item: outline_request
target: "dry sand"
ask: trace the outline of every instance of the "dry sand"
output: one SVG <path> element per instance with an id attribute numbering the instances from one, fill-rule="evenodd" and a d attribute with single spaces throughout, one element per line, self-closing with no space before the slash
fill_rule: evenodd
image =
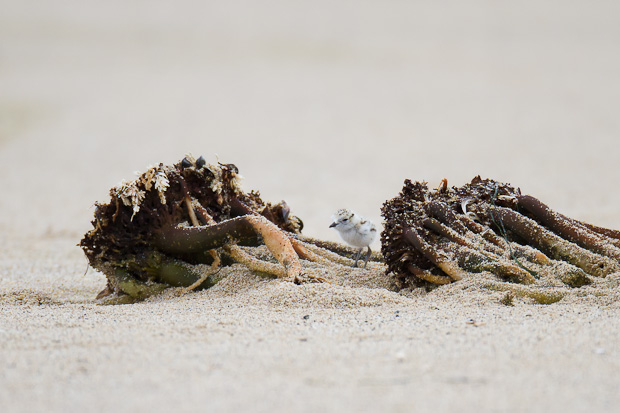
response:
<path id="1" fill-rule="evenodd" d="M 433 290 L 394 292 L 381 267 L 323 273 L 332 283 L 298 285 L 260 278 L 238 265 L 225 269 L 230 275 L 211 290 L 180 296 L 173 290 L 135 305 L 100 306 L 93 299 L 106 280 L 90 269 L 76 244 L 90 225 L 95 200 L 105 201 L 109 187 L 156 162 L 175 162 L 187 152 L 238 164 L 248 189 L 259 189 L 266 200 L 285 200 L 304 221 L 306 235 L 336 240 L 338 236 L 327 228 L 330 216 L 339 207 L 350 207 L 380 223 L 381 202 L 397 194 L 405 178 L 460 185 L 477 174 L 512 183 L 571 217 L 620 229 L 620 104 L 620 6 L 616 0 L 576 3 L 527 1 L 501 5 L 492 1 L 456 2 L 287 2 L 111 1 L 107 2 L 0 0 L 0 410 L 4 411 L 465 411 L 618 411 L 620 407 L 620 273 L 569 293 L 562 301 L 546 306 L 519 299 L 511 307 L 499 303 L 504 294 L 481 288 L 490 275 Z"/>

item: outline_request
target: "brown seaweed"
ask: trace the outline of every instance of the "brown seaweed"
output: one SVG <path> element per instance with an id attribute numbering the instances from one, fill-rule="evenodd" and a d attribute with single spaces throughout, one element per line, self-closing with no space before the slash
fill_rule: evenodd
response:
<path id="1" fill-rule="evenodd" d="M 559 281 L 568 286 L 577 287 L 590 284 L 594 277 L 602 277 L 620 270 L 620 232 L 580 222 L 552 210 L 540 200 L 528 195 L 522 195 L 520 189 L 493 180 L 476 177 L 468 184 L 458 187 L 448 188 L 445 179 L 438 189 L 429 189 L 426 183 L 406 181 L 400 194 L 383 205 L 382 212 L 385 221 L 382 236 L 382 249 L 387 265 L 387 273 L 392 275 L 401 287 L 451 283 L 484 271 L 493 273 L 501 280 L 524 284 L 536 284 L 543 274 L 552 272 Z M 554 272 L 550 268 L 561 268 Z"/>
<path id="2" fill-rule="evenodd" d="M 301 236 L 302 220 L 292 214 L 285 201 L 275 204 L 262 201 L 259 192 L 242 192 L 237 166 L 230 164 L 207 164 L 202 157 L 197 160 L 187 155 L 183 160 L 173 165 L 160 164 L 149 169 L 130 182 L 122 182 L 110 190 L 110 202 L 96 204 L 92 230 L 79 243 L 92 266 L 107 276 L 107 286 L 98 296 L 103 297 L 112 294 L 144 298 L 151 290 L 158 291 L 160 286 L 182 286 L 191 289 L 208 288 L 218 281 L 218 270 L 221 265 L 239 262 L 258 272 L 286 278 L 298 283 L 305 279 L 321 281 L 319 277 L 303 274 L 299 258 L 327 264 L 335 262 L 348 263 L 341 245 L 326 251 L 330 244 L 324 242 L 318 248 L 315 241 Z M 254 247 L 265 244 L 273 256 L 273 260 L 260 260 L 240 246 Z"/>

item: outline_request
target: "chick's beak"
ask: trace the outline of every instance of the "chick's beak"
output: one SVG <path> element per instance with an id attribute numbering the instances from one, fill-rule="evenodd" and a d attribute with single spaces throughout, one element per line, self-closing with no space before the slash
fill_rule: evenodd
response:
<path id="1" fill-rule="evenodd" d="M 334 227 L 338 225 L 336 224 L 338 223 L 334 222 L 329 226 L 329 228 L 333 228 Z"/>

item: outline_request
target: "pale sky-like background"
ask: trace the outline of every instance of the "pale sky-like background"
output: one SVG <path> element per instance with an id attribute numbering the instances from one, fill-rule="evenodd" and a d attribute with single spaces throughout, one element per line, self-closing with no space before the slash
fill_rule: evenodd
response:
<path id="1" fill-rule="evenodd" d="M 0 202 L 0 230 L 27 236 L 58 232 L 79 238 L 89 227 L 95 200 L 106 201 L 108 188 L 153 164 L 177 162 L 187 152 L 239 166 L 246 190 L 258 189 L 267 201 L 286 200 L 306 224 L 305 234 L 337 240 L 337 234 L 327 228 L 333 211 L 346 206 L 380 223 L 380 204 L 398 193 L 405 178 L 428 181 L 433 187 L 445 176 L 451 185 L 461 185 L 477 175 L 510 182 L 573 217 L 620 229 L 620 205 L 616 202 L 620 170 L 620 2 L 614 1 L 573 2 L 417 1 L 139 1 L 4 1 L 0 1 L 0 178 L 4 194 Z M 47 209 L 48 204 L 63 204 L 62 208 Z"/>

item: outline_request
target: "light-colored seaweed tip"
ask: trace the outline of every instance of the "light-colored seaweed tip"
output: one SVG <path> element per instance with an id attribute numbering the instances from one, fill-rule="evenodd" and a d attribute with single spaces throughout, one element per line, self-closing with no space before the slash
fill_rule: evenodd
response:
<path id="1" fill-rule="evenodd" d="M 165 168 L 162 163 L 158 166 L 154 167 L 150 166 L 145 172 L 141 174 L 137 171 L 138 178 L 130 182 L 123 180 L 110 191 L 112 196 L 120 199 L 125 206 L 131 206 L 133 210 L 132 220 L 136 213 L 140 211 L 140 206 L 145 197 L 147 191 L 149 191 L 154 187 L 158 192 L 159 197 L 162 204 L 166 204 L 165 192 L 169 186 L 169 182 Z M 140 189 L 138 185 L 142 185 L 144 190 Z"/>
<path id="2" fill-rule="evenodd" d="M 233 171 L 233 176 L 231 182 L 231 186 L 234 193 L 238 195 L 239 194 L 243 193 L 242 186 L 242 180 L 244 179 L 243 176 Z"/>
<path id="3" fill-rule="evenodd" d="M 204 167 L 211 172 L 214 176 L 209 185 L 209 188 L 218 195 L 222 193 L 223 187 L 223 165 L 218 162 L 218 164 L 206 164 Z M 241 182 L 243 180 L 243 176 L 238 173 L 236 167 L 233 169 L 228 168 L 231 175 L 230 186 L 233 192 L 238 195 L 243 193 Z M 187 153 L 184 158 L 192 165 L 196 165 L 197 160 L 191 153 Z"/>
<path id="4" fill-rule="evenodd" d="M 208 164 L 206 167 L 214 174 L 214 178 L 211 182 L 209 188 L 216 194 L 221 194 L 222 190 L 222 168 L 217 165 Z"/>
<path id="5" fill-rule="evenodd" d="M 214 178 L 210 184 L 210 188 L 214 193 L 218 194 L 222 194 L 223 178 L 223 168 L 219 165 L 215 165 L 209 164 L 205 167 L 214 174 Z M 243 176 L 236 172 L 236 168 L 232 169 L 228 168 L 229 173 L 231 177 L 229 184 L 232 191 L 237 195 L 243 193 L 242 184 Z"/>

